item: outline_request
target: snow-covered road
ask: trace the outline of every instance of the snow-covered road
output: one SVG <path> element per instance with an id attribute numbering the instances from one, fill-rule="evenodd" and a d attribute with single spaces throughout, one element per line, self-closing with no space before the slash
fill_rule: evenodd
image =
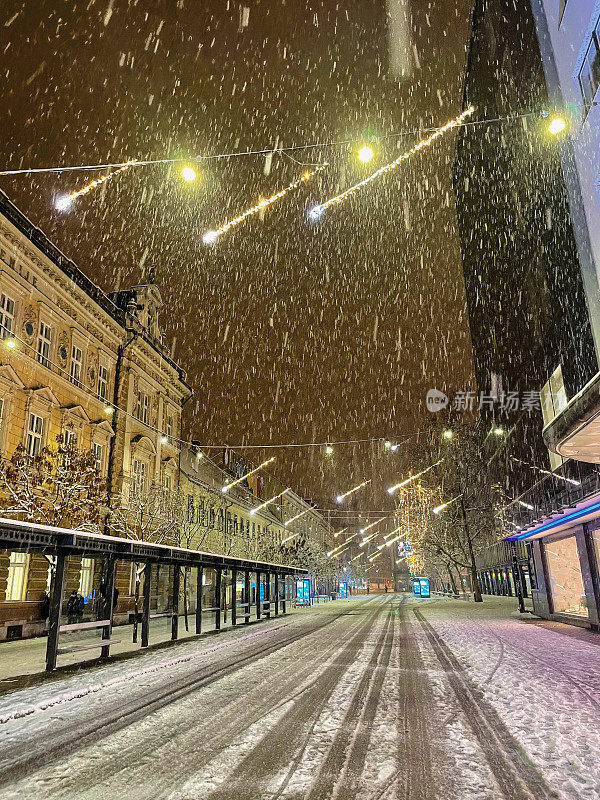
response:
<path id="1" fill-rule="evenodd" d="M 114 664 L 0 697 L 0 798 L 81 800 L 163 798 L 173 800 L 264 798 L 445 800 L 452 798 L 511 799 L 598 798 L 600 703 L 598 649 L 590 640 L 575 638 L 510 617 L 507 602 L 487 601 L 483 606 L 451 601 L 417 601 L 407 597 L 385 596 L 340 601 L 215 637 L 183 643 L 173 650 L 145 654 L 133 662 Z"/>

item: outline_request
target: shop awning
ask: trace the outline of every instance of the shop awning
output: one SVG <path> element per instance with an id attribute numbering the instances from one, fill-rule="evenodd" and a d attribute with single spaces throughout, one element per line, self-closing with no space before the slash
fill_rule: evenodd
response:
<path id="1" fill-rule="evenodd" d="M 543 439 L 550 450 L 566 458 L 592 463 L 600 463 L 600 373 L 598 373 L 567 405 L 543 430 Z"/>
<path id="2" fill-rule="evenodd" d="M 505 541 L 516 541 L 536 539 L 554 533 L 566 530 L 600 516 L 600 493 L 595 493 L 574 506 L 564 509 L 535 522 L 531 525 L 516 531 L 511 536 L 506 537 Z"/>

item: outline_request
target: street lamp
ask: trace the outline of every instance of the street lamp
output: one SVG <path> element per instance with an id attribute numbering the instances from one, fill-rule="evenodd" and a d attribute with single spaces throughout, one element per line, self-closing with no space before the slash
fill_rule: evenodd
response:
<path id="1" fill-rule="evenodd" d="M 566 124 L 565 120 L 557 116 L 553 117 L 548 126 L 548 130 L 551 134 L 556 135 L 560 133 L 566 129 Z"/>
<path id="2" fill-rule="evenodd" d="M 197 174 L 193 168 L 186 166 L 181 171 L 182 178 L 187 182 L 191 182 L 196 180 Z"/>
<path id="3" fill-rule="evenodd" d="M 373 159 L 374 155 L 373 150 L 369 146 L 365 145 L 358 151 L 358 157 L 362 163 L 368 163 Z"/>

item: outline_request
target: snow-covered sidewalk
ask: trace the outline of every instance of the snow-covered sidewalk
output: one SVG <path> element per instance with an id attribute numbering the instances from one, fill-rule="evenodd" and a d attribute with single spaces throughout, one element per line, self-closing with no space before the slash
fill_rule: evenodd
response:
<path id="1" fill-rule="evenodd" d="M 529 615 L 515 615 L 515 598 L 486 598 L 483 604 L 449 600 L 414 601 L 409 605 L 420 612 L 460 662 L 471 680 L 493 707 L 534 765 L 538 767 L 549 785 L 564 799 L 588 798 L 596 800 L 600 797 L 600 635 L 578 628 L 542 621 Z M 419 631 L 419 643 L 430 669 L 439 669 L 439 663 L 434 662 L 425 631 Z"/>

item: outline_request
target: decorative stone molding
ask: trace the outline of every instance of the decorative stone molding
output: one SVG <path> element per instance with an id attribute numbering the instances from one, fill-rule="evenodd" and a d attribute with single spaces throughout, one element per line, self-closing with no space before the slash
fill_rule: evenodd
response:
<path id="1" fill-rule="evenodd" d="M 69 354 L 70 336 L 68 332 L 63 329 L 59 334 L 58 339 L 57 356 L 57 360 L 60 367 L 66 368 L 69 358 Z"/>
<path id="2" fill-rule="evenodd" d="M 38 309 L 33 305 L 29 304 L 24 309 L 22 315 L 22 337 L 27 344 L 31 345 L 35 338 L 36 333 L 38 329 Z"/>

